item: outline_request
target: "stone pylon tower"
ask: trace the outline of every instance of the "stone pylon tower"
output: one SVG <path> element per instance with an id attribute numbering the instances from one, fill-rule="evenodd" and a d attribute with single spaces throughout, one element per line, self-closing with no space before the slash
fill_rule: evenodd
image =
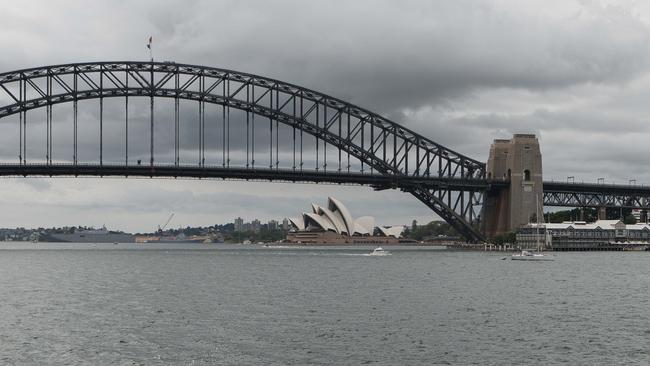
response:
<path id="1" fill-rule="evenodd" d="M 484 234 L 489 238 L 510 231 L 514 231 L 520 226 L 528 223 L 536 216 L 537 208 L 543 213 L 543 196 L 542 159 L 538 141 L 534 134 L 515 134 L 511 140 L 498 139 L 491 145 L 487 167 L 487 179 L 495 183 L 493 188 L 485 193 L 482 217 Z"/>

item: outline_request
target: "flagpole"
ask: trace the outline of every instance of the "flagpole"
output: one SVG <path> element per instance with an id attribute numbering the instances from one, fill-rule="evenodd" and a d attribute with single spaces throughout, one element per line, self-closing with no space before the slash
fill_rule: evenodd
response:
<path id="1" fill-rule="evenodd" d="M 148 50 L 149 48 L 151 62 L 150 77 L 150 166 L 153 170 L 154 160 L 154 88 L 154 62 L 152 50 L 152 36 L 150 36 L 147 46 Z"/>
<path id="2" fill-rule="evenodd" d="M 148 44 L 147 45 L 148 50 L 149 48 L 150 58 L 150 59 L 153 64 L 154 58 L 153 60 L 152 45 L 152 37 L 150 36 Z"/>

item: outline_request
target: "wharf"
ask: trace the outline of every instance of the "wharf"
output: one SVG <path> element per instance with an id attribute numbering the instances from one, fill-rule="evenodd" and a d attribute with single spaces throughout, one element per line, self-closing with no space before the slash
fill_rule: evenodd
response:
<path id="1" fill-rule="evenodd" d="M 474 244 L 468 243 L 451 243 L 446 245 L 447 249 L 454 250 L 482 251 L 500 251 L 504 252 L 515 251 L 519 250 L 515 245 L 511 243 L 501 244 L 502 245 L 483 243 Z"/>
<path id="2" fill-rule="evenodd" d="M 546 250 L 559 251 L 650 251 L 650 243 L 646 242 L 635 242 L 631 241 L 625 242 L 599 241 L 566 240 L 554 242 L 551 247 Z"/>

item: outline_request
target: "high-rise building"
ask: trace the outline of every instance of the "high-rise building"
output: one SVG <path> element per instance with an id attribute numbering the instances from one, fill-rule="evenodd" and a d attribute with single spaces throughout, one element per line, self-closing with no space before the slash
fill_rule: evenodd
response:
<path id="1" fill-rule="evenodd" d="M 271 221 L 268 221 L 267 227 L 269 231 L 278 230 L 278 221 L 274 220 L 269 220 Z"/>
<path id="2" fill-rule="evenodd" d="M 240 232 L 244 231 L 243 229 L 243 225 L 244 223 L 242 218 L 240 217 L 239 217 L 235 219 L 234 224 L 234 231 L 236 232 Z"/>
<path id="3" fill-rule="evenodd" d="M 260 231 L 261 225 L 260 221 L 258 219 L 254 219 L 251 223 L 251 231 L 257 233 Z"/>
<path id="4" fill-rule="evenodd" d="M 287 231 L 288 231 L 290 227 L 289 220 L 286 218 L 284 218 L 282 222 L 282 230 Z"/>

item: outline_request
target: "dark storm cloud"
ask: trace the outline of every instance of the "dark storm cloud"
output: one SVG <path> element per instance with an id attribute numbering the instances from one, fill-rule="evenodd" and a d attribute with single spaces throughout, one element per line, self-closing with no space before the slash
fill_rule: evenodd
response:
<path id="1" fill-rule="evenodd" d="M 100 45 L 106 48 L 91 58 L 118 58 L 130 53 L 132 58 L 146 58 L 144 43 L 148 34 L 154 34 L 154 51 L 157 58 L 232 68 L 278 78 L 330 93 L 386 113 L 395 113 L 395 109 L 439 102 L 479 88 L 503 87 L 542 90 L 564 87 L 580 83 L 621 83 L 645 71 L 648 59 L 648 28 L 636 17 L 612 7 L 568 4 L 568 8 L 576 7 L 575 11 L 562 11 L 557 17 L 545 17 L 494 1 L 403 2 L 381 1 L 358 1 L 333 5 L 327 2 L 282 1 L 264 2 L 242 1 L 166 1 L 155 2 L 119 2 L 99 3 L 92 8 L 81 6 L 84 2 L 68 2 L 56 9 L 29 9 L 40 13 L 65 11 L 70 22 L 60 29 L 49 29 L 48 26 L 61 25 L 60 15 L 38 23 L 30 17 L 26 22 L 30 30 L 10 32 L 32 39 L 53 32 L 75 42 L 69 47 L 35 47 L 29 51 L 41 56 L 42 64 L 65 55 L 69 61 L 79 61 Z M 28 62 L 17 56 L 13 68 L 38 63 L 33 57 Z M 110 27 L 125 20 L 130 21 L 125 27 Z M 19 27 L 21 22 L 10 22 L 6 27 Z M 9 11 L 17 17 L 24 18 L 18 11 Z M 98 34 L 105 29 L 112 29 L 108 34 Z M 106 21 L 96 23 L 97 16 Z M 14 43 L 18 39 L 7 36 Z"/>
<path id="2" fill-rule="evenodd" d="M 218 60 L 220 64 L 280 78 L 340 96 L 384 113 L 395 114 L 396 109 L 440 102 L 480 88 L 504 87 L 545 90 L 583 83 L 621 83 L 645 71 L 648 53 L 648 29 L 640 20 L 632 16 L 594 6 L 585 6 L 577 12 L 556 18 L 541 18 L 533 13 L 511 11 L 495 2 L 473 2 L 461 1 L 428 3 L 416 2 L 355 2 L 332 6 L 328 3 L 299 2 L 228 3 L 201 3 L 195 5 L 196 17 L 176 24 L 170 42 L 192 59 Z M 207 19 L 226 12 L 230 19 L 209 23 Z M 165 23 L 157 27 L 162 30 L 169 26 Z"/>

